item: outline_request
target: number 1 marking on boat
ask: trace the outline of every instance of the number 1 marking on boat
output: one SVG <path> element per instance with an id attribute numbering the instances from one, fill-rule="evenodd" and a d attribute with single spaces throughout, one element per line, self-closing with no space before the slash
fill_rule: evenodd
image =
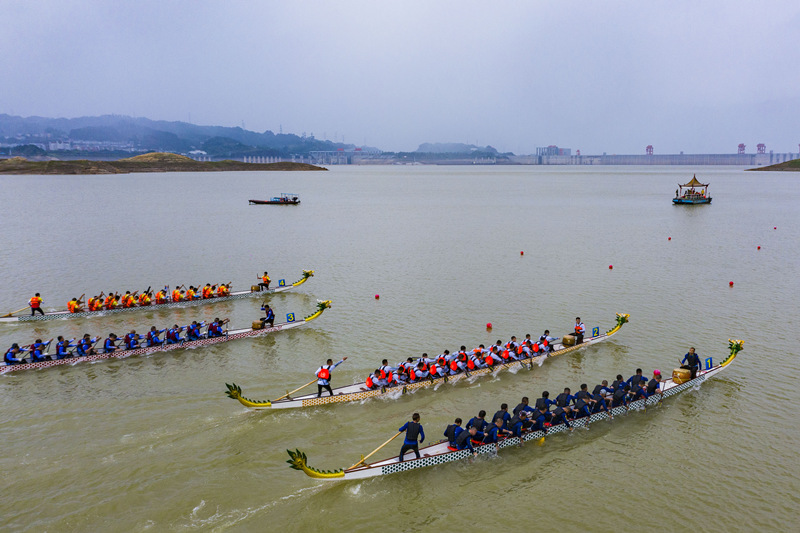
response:
<path id="1" fill-rule="evenodd" d="M 713 362 L 711 357 L 707 358 L 706 358 L 705 362 L 706 368 L 707 371 L 713 367 Z"/>

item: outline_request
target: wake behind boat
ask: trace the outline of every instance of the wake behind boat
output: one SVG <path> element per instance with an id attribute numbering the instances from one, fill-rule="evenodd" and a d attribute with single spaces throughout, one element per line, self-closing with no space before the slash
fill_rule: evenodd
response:
<path id="1" fill-rule="evenodd" d="M 436 387 L 443 383 L 454 383 L 466 378 L 479 377 L 495 373 L 505 369 L 527 368 L 532 370 L 535 365 L 539 366 L 549 357 L 566 354 L 586 346 L 605 341 L 616 333 L 628 320 L 630 315 L 619 313 L 616 316 L 616 325 L 604 334 L 599 334 L 599 328 L 595 328 L 597 334 L 586 338 L 579 344 L 565 346 L 562 342 L 553 344 L 551 351 L 547 354 L 519 360 L 514 360 L 498 365 L 436 378 L 428 378 L 402 385 L 378 388 L 371 388 L 364 382 L 333 389 L 333 395 L 319 397 L 315 394 L 308 394 L 292 398 L 288 393 L 276 401 L 255 401 L 243 397 L 241 387 L 235 384 L 226 384 L 228 397 L 237 400 L 246 407 L 253 409 L 280 409 L 301 408 L 340 403 L 360 401 L 370 398 L 403 394 L 418 389 Z"/>
<path id="2" fill-rule="evenodd" d="M 0 374 L 37 369 L 42 369 L 65 365 L 72 365 L 84 362 L 92 362 L 110 359 L 120 359 L 140 355 L 148 355 L 185 348 L 194 348 L 207 346 L 244 338 L 256 337 L 280 331 L 301 327 L 319 317 L 326 309 L 331 307 L 331 300 L 318 301 L 316 312 L 301 320 L 295 320 L 292 313 L 287 317 L 292 320 L 267 327 L 259 327 L 255 321 L 253 327 L 231 330 L 215 337 L 208 335 L 197 340 L 170 344 L 165 343 L 154 346 L 141 347 L 133 349 L 118 349 L 110 353 L 98 353 L 94 355 L 80 356 L 72 356 L 59 359 L 46 360 L 37 362 L 28 362 L 21 364 L 9 364 L 0 361 Z M 56 354 L 46 354 L 44 356 L 52 356 Z"/>
<path id="3" fill-rule="evenodd" d="M 660 382 L 657 391 L 650 396 L 613 408 L 608 411 L 602 410 L 583 418 L 578 418 L 570 421 L 570 428 L 565 422 L 500 440 L 496 443 L 483 444 L 472 446 L 472 450 L 464 449 L 454 451 L 447 440 L 419 449 L 420 457 L 399 462 L 397 455 L 371 464 L 364 461 L 402 433 L 398 433 L 374 451 L 349 468 L 324 471 L 308 466 L 306 454 L 298 450 L 287 450 L 290 458 L 287 462 L 292 469 L 299 470 L 313 478 L 327 480 L 351 480 L 392 474 L 466 459 L 474 455 L 494 454 L 505 448 L 513 446 L 520 446 L 525 442 L 533 441 L 539 444 L 544 444 L 545 436 L 563 432 L 576 428 L 588 428 L 592 424 L 628 413 L 632 410 L 642 410 L 646 412 L 648 407 L 660 406 L 663 399 L 697 388 L 705 381 L 713 377 L 726 368 L 743 348 L 744 340 L 729 340 L 729 356 L 715 367 L 709 357 L 706 361 L 706 369 L 699 371 L 696 378 L 685 381 L 673 377 Z"/>
<path id="4" fill-rule="evenodd" d="M 263 284 L 253 285 L 246 291 L 230 292 L 223 296 L 199 297 L 189 300 L 182 299 L 178 301 L 169 296 L 169 291 L 165 289 L 165 303 L 153 303 L 145 305 L 136 305 L 128 307 L 119 307 L 111 309 L 101 309 L 94 311 L 84 310 L 73 312 L 67 309 L 40 314 L 13 316 L 21 310 L 0 317 L 0 322 L 6 323 L 78 318 L 79 317 L 104 316 L 108 314 L 114 314 L 139 310 L 155 310 L 179 307 L 188 307 L 210 303 L 228 301 L 288 291 L 306 282 L 309 278 L 314 276 L 314 270 L 304 270 L 301 279 L 291 284 L 287 285 L 283 279 L 279 280 L 277 286 L 269 289 L 262 287 Z"/>

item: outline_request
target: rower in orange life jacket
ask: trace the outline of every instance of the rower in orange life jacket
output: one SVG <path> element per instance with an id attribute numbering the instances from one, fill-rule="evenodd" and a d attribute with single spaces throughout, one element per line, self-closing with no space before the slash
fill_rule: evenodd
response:
<path id="1" fill-rule="evenodd" d="M 576 322 L 574 328 L 574 332 L 576 339 L 576 344 L 579 344 L 583 342 L 583 338 L 585 333 L 585 325 L 581 322 L 580 317 L 576 317 Z"/>
<path id="2" fill-rule="evenodd" d="M 127 291 L 125 295 L 122 298 L 122 304 L 124 308 L 128 308 L 135 307 L 135 301 L 133 297 L 130 292 L 131 291 Z"/>
<path id="3" fill-rule="evenodd" d="M 174 302 L 180 302 L 183 298 L 183 291 L 178 288 L 177 288 L 173 290 L 171 295 L 173 303 Z"/>
<path id="4" fill-rule="evenodd" d="M 267 290 L 269 289 L 270 279 L 267 272 L 265 271 L 263 276 L 261 276 L 262 282 L 259 283 L 259 287 L 261 287 Z"/>
<path id="5" fill-rule="evenodd" d="M 156 296 L 156 304 L 164 304 L 168 302 L 167 295 L 167 287 L 164 288 L 164 289 L 157 292 L 155 298 Z"/>
<path id="6" fill-rule="evenodd" d="M 198 299 L 195 288 L 191 285 L 186 291 L 186 298 L 184 298 L 188 301 L 192 301 Z"/>
<path id="7" fill-rule="evenodd" d="M 217 287 L 216 296 L 219 297 L 223 297 L 227 295 L 227 288 L 224 284 L 220 284 L 218 288 Z"/>
<path id="8" fill-rule="evenodd" d="M 203 287 L 202 292 L 202 297 L 205 299 L 212 298 L 213 296 L 213 292 L 210 284 L 207 284 Z"/>
<path id="9" fill-rule="evenodd" d="M 98 302 L 98 298 L 99 297 L 96 296 L 89 298 L 87 302 L 87 307 L 89 311 L 96 311 L 99 307 Z"/>
<path id="10" fill-rule="evenodd" d="M 138 298 L 138 302 L 139 306 L 149 306 L 151 303 L 151 299 L 148 293 L 141 293 Z"/>
<path id="11" fill-rule="evenodd" d="M 328 390 L 331 396 L 334 396 L 330 385 L 331 371 L 346 360 L 348 357 L 343 357 L 340 361 L 334 364 L 333 363 L 332 359 L 328 359 L 325 365 L 322 365 L 315 374 L 318 379 L 317 381 L 318 387 L 318 397 L 321 397 L 323 390 Z"/>
<path id="12" fill-rule="evenodd" d="M 84 310 L 80 307 L 80 303 L 77 298 L 74 298 L 68 302 L 67 307 L 69 312 L 71 313 L 75 313 L 83 311 Z"/>
<path id="13" fill-rule="evenodd" d="M 114 309 L 117 305 L 116 299 L 114 294 L 112 293 L 107 296 L 104 301 L 104 306 L 106 310 Z"/>

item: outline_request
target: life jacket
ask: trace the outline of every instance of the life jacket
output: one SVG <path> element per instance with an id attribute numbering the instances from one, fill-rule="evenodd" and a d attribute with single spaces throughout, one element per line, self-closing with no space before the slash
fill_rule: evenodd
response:
<path id="1" fill-rule="evenodd" d="M 328 366 L 327 365 L 323 365 L 318 371 L 316 375 L 317 375 L 318 379 L 329 380 L 331 376 L 330 370 Z"/>
<path id="2" fill-rule="evenodd" d="M 439 356 L 437 359 L 436 363 L 441 367 L 445 367 L 446 365 L 446 358 L 443 356 Z"/>
<path id="3" fill-rule="evenodd" d="M 495 362 L 491 354 L 486 356 L 485 361 L 488 366 L 493 366 Z"/>
<path id="4" fill-rule="evenodd" d="M 509 356 L 509 351 L 507 350 L 505 350 L 501 352 L 501 356 L 504 360 L 508 360 Z"/>
<path id="5" fill-rule="evenodd" d="M 156 302 L 157 304 L 161 304 L 166 303 L 166 299 L 167 295 L 165 291 L 159 291 L 156 295 Z"/>
<path id="6" fill-rule="evenodd" d="M 438 375 L 438 369 L 436 365 L 434 364 L 432 364 L 429 370 L 431 375 L 439 376 Z"/>
<path id="7" fill-rule="evenodd" d="M 172 291 L 172 299 L 175 303 L 176 302 L 181 300 L 181 296 L 180 291 L 179 289 L 176 289 Z"/>
<path id="8" fill-rule="evenodd" d="M 262 276 L 262 282 L 266 284 L 270 282 L 270 278 L 269 277 L 265 275 L 266 276 Z"/>
<path id="9" fill-rule="evenodd" d="M 414 368 L 410 368 L 408 371 L 409 377 L 411 381 L 415 381 L 417 379 L 416 374 Z"/>
<path id="10" fill-rule="evenodd" d="M 203 287 L 202 292 L 203 299 L 204 298 L 211 298 L 212 296 L 212 291 L 211 287 L 207 285 L 208 286 Z"/>
<path id="11" fill-rule="evenodd" d="M 223 296 L 225 293 L 225 289 L 223 285 L 222 285 L 218 287 L 217 292 L 217 296 Z"/>
<path id="12" fill-rule="evenodd" d="M 30 299 L 29 304 L 30 302 L 30 307 L 34 309 L 38 309 L 40 306 L 42 299 L 39 297 L 35 296 Z"/>
<path id="13" fill-rule="evenodd" d="M 534 353 L 538 353 L 540 351 L 539 344 L 537 343 L 532 345 L 532 350 Z"/>
<path id="14" fill-rule="evenodd" d="M 149 343 L 150 342 L 154 340 L 157 334 L 155 331 L 149 331 L 146 336 L 146 337 Z"/>
<path id="15" fill-rule="evenodd" d="M 369 375 L 366 380 L 366 384 L 368 388 L 372 389 L 375 385 L 372 378 L 372 375 Z M 323 378 L 326 379 L 328 378 Z"/>
<path id="16" fill-rule="evenodd" d="M 457 356 L 457 359 L 462 362 L 466 362 L 468 358 L 467 354 L 465 352 L 461 351 L 460 351 Z"/>
<path id="17" fill-rule="evenodd" d="M 72 300 L 68 302 L 67 306 L 70 313 L 75 313 L 76 311 L 77 305 L 77 301 L 73 300 Z"/>
<path id="18" fill-rule="evenodd" d="M 540 340 L 543 347 L 547 347 L 549 345 L 549 341 L 545 338 Z"/>
<path id="19" fill-rule="evenodd" d="M 576 334 L 580 334 L 582 329 L 583 329 L 583 325 L 581 322 L 580 324 L 576 324 L 574 328 Z"/>
<path id="20" fill-rule="evenodd" d="M 418 439 L 421 427 L 421 425 L 409 420 L 405 438 L 408 441 L 412 441 L 416 442 Z"/>
<path id="21" fill-rule="evenodd" d="M 390 384 L 393 380 L 393 375 L 391 371 L 387 371 L 385 366 L 381 366 L 380 369 L 381 370 L 381 374 L 380 378 L 387 380 Z"/>
<path id="22" fill-rule="evenodd" d="M 472 359 L 470 359 L 467 364 L 467 368 L 470 370 L 473 370 L 477 367 Z"/>
<path id="23" fill-rule="evenodd" d="M 135 305 L 135 301 L 132 295 L 127 295 L 124 299 L 124 307 L 128 308 L 136 306 Z"/>
<path id="24" fill-rule="evenodd" d="M 148 294 L 142 294 L 140 295 L 139 296 L 139 305 L 141 306 L 145 306 L 150 305 L 151 301 L 151 299 Z"/>
<path id="25" fill-rule="evenodd" d="M 450 367 L 451 371 L 456 372 L 458 371 L 458 365 L 456 360 L 454 360 L 450 362 Z"/>
<path id="26" fill-rule="evenodd" d="M 115 307 L 116 303 L 114 296 L 110 296 L 105 299 L 104 304 L 107 310 L 108 309 L 112 309 Z"/>
<path id="27" fill-rule="evenodd" d="M 516 353 L 519 355 L 521 355 L 523 352 L 523 347 L 521 344 L 517 349 Z"/>
<path id="28" fill-rule="evenodd" d="M 172 328 L 167 331 L 167 336 L 170 340 L 177 341 L 178 331 L 176 328 Z"/>
<path id="29" fill-rule="evenodd" d="M 424 371 L 422 372 L 428 371 L 428 367 L 427 363 L 423 362 L 422 364 L 422 368 L 421 366 L 420 371 Z"/>

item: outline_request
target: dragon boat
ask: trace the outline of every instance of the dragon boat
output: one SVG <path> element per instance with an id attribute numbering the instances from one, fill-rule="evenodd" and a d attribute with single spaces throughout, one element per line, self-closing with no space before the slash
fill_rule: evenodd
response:
<path id="1" fill-rule="evenodd" d="M 279 280 L 276 287 L 269 289 L 263 289 L 256 285 L 251 286 L 250 290 L 233 292 L 226 296 L 155 304 L 125 308 L 118 308 L 107 310 L 71 312 L 67 310 L 61 310 L 50 312 L 44 314 L 12 316 L 14 313 L 0 317 L 0 322 L 22 322 L 77 318 L 82 317 L 102 316 L 126 312 L 144 310 L 155 310 L 180 307 L 187 307 L 211 303 L 228 301 L 288 291 L 306 282 L 309 278 L 314 276 L 314 270 L 304 270 L 301 279 L 291 284 L 286 284 L 284 279 Z"/>
<path id="2" fill-rule="evenodd" d="M 561 343 L 554 343 L 549 354 L 520 360 L 516 360 L 494 366 L 437 378 L 425 379 L 407 384 L 375 389 L 368 388 L 365 382 L 358 383 L 333 389 L 334 395 L 317 397 L 316 393 L 293 397 L 287 395 L 276 401 L 257 401 L 245 398 L 242 394 L 241 387 L 235 384 L 226 384 L 228 397 L 237 400 L 244 406 L 255 410 L 300 408 L 365 400 L 371 398 L 404 394 L 414 390 L 435 387 L 443 383 L 454 383 L 464 379 L 483 376 L 496 373 L 505 369 L 525 368 L 532 370 L 535 365 L 540 365 L 548 358 L 572 352 L 581 348 L 602 342 L 614 335 L 629 319 L 629 314 L 617 313 L 616 318 L 616 326 L 601 335 L 597 327 L 592 336 L 585 338 L 582 344 L 565 346 Z"/>
<path id="3" fill-rule="evenodd" d="M 325 480 L 351 480 L 392 474 L 467 459 L 472 455 L 468 449 L 452 451 L 447 440 L 418 449 L 421 457 L 399 462 L 397 456 L 367 464 L 364 456 L 354 465 L 345 469 L 324 471 L 308 466 L 306 454 L 298 450 L 286 450 L 291 458 L 287 461 L 293 469 L 301 471 L 313 478 Z M 646 412 L 648 407 L 659 406 L 664 399 L 695 388 L 728 367 L 739 351 L 743 350 L 744 340 L 729 340 L 729 356 L 718 365 L 713 365 L 711 358 L 706 358 L 706 370 L 700 370 L 695 378 L 684 382 L 674 377 L 661 382 L 659 392 L 646 399 L 641 399 L 631 403 L 627 406 L 621 406 L 610 409 L 611 416 L 625 415 L 632 410 L 642 410 Z M 566 425 L 561 424 L 524 434 L 520 437 L 509 437 L 496 444 L 486 444 L 474 446 L 474 451 L 481 455 L 498 453 L 500 449 L 521 445 L 525 442 L 533 441 L 538 444 L 544 444 L 544 437 L 569 430 Z M 570 422 L 572 428 L 586 428 L 590 425 L 610 418 L 609 413 L 602 411 Z M 391 439 L 381 447 L 389 443 Z"/>
<path id="4" fill-rule="evenodd" d="M 218 344 L 238 339 L 256 337 L 280 331 L 301 327 L 319 317 L 326 309 L 331 307 L 331 300 L 318 301 L 316 312 L 301 320 L 296 320 L 291 312 L 286 322 L 263 328 L 247 328 L 231 330 L 219 337 L 204 338 L 194 341 L 188 341 L 172 344 L 161 344 L 157 346 L 136 348 L 131 350 L 119 349 L 111 353 L 102 353 L 85 356 L 76 356 L 58 359 L 10 365 L 0 360 L 0 374 L 27 370 L 51 368 L 56 366 L 73 365 L 84 362 L 93 362 L 111 359 L 122 359 L 133 356 L 154 354 L 189 348 L 195 348 Z M 52 356 L 54 354 L 44 354 Z"/>

